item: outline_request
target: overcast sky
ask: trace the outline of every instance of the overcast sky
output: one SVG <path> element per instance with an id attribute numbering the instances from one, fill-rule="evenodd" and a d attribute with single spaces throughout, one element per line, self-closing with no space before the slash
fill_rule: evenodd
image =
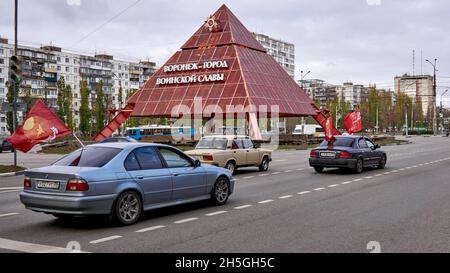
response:
<path id="1" fill-rule="evenodd" d="M 377 83 L 378 87 L 393 88 L 393 76 L 413 72 L 412 50 L 416 50 L 415 74 L 421 74 L 421 49 L 424 59 L 438 59 L 438 83 L 441 91 L 450 87 L 450 0 L 325 0 L 321 1 L 307 0 L 300 1 L 290 0 L 263 1 L 251 0 L 208 1 L 200 0 L 140 0 L 19 0 L 19 41 L 37 46 L 48 43 L 86 53 L 110 53 L 118 58 L 132 60 L 149 59 L 155 61 L 160 66 L 194 33 L 204 20 L 224 3 L 228 6 L 250 31 L 258 32 L 296 44 L 296 75 L 300 79 L 300 70 L 311 71 L 307 78 L 319 78 L 335 84 L 350 81 L 361 84 Z M 0 35 L 13 41 L 13 0 L 0 0 Z M 432 66 L 423 60 L 423 74 L 432 73 Z M 450 106 L 450 95 L 445 99 Z"/>

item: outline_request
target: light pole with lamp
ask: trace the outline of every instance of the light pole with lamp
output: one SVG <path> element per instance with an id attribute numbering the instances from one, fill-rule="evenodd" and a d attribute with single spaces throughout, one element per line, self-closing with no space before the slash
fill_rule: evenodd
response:
<path id="1" fill-rule="evenodd" d="M 303 75 L 304 71 L 303 70 L 299 71 L 301 72 L 301 79 L 300 81 L 302 90 L 303 88 L 303 81 L 306 76 L 312 72 L 310 71 L 308 71 L 304 74 Z"/>
<path id="2" fill-rule="evenodd" d="M 433 106 L 433 134 L 436 135 L 437 133 L 437 123 L 436 98 L 436 72 L 438 71 L 436 68 L 436 66 L 437 58 L 435 58 L 433 63 L 427 59 L 425 60 L 433 66 L 433 72 L 434 70 L 433 77 L 433 93 L 432 95 L 434 100 L 433 101 L 434 105 Z"/>

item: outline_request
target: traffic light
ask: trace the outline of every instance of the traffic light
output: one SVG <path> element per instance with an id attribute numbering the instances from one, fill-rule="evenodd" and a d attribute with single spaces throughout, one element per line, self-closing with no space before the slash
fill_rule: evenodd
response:
<path id="1" fill-rule="evenodd" d="M 10 58 L 10 62 L 9 77 L 10 79 L 13 83 L 18 84 L 22 81 L 22 71 L 21 66 L 22 62 L 22 58 L 18 56 L 13 56 Z"/>

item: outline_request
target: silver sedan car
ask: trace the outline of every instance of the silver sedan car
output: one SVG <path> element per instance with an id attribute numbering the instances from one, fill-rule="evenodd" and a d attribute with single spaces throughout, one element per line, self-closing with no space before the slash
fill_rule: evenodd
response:
<path id="1" fill-rule="evenodd" d="M 176 148 L 167 145 L 146 143 L 105 143 L 91 145 L 73 152 L 47 167 L 26 170 L 24 181 L 24 189 L 20 196 L 21 202 L 30 210 L 52 214 L 59 218 L 65 218 L 76 215 L 98 215 L 107 214 L 112 216 L 119 224 L 128 225 L 135 223 L 139 218 L 142 211 L 174 205 L 203 200 L 210 199 L 217 205 L 222 205 L 226 203 L 234 188 L 234 180 L 230 171 L 226 169 L 199 163 Z"/>

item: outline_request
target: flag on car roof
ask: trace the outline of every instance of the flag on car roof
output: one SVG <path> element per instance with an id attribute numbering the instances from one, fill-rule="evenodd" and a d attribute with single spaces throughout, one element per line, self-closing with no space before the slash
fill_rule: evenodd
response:
<path id="1" fill-rule="evenodd" d="M 362 122 L 361 114 L 358 106 L 355 110 L 347 115 L 344 120 L 344 126 L 348 133 L 351 134 L 359 132 L 363 129 Z"/>
<path id="2" fill-rule="evenodd" d="M 22 125 L 16 130 L 12 136 L 7 139 L 11 142 L 14 148 L 23 152 L 28 152 L 34 146 L 37 144 L 48 142 L 60 137 L 63 137 L 72 134 L 71 130 L 40 100 L 38 100 L 27 115 Z"/>
<path id="3" fill-rule="evenodd" d="M 333 121 L 332 116 L 329 116 L 325 121 L 324 126 L 325 140 L 328 142 L 334 142 L 335 138 L 333 134 Z"/>

